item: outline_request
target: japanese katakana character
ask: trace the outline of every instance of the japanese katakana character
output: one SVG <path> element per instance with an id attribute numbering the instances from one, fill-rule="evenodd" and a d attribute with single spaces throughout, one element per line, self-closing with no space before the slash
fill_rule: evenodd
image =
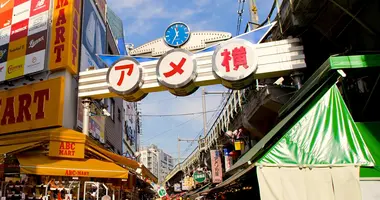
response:
<path id="1" fill-rule="evenodd" d="M 222 67 L 223 65 L 226 69 L 226 72 L 230 72 L 230 66 L 229 61 L 231 60 L 230 51 L 226 50 L 228 49 L 223 49 L 225 50 L 221 53 L 221 56 L 223 56 Z"/>
<path id="2" fill-rule="evenodd" d="M 131 76 L 131 73 L 132 75 L 134 65 L 132 64 L 126 64 L 128 65 L 117 66 L 115 67 L 115 71 L 123 70 L 122 73 L 121 71 L 121 75 L 117 84 L 119 86 L 121 86 L 123 82 L 125 74 L 125 71 L 124 70 L 127 69 L 128 69 L 127 75 L 130 76 Z"/>
<path id="3" fill-rule="evenodd" d="M 171 62 L 170 65 L 173 69 L 171 71 L 164 73 L 164 76 L 167 78 L 172 76 L 177 73 L 181 74 L 185 71 L 182 68 L 186 61 L 186 58 L 182 58 L 179 64 L 177 66 L 175 63 Z"/>
<path id="4" fill-rule="evenodd" d="M 237 47 L 232 50 L 232 54 L 234 65 L 234 70 L 237 71 L 241 65 L 242 66 L 246 69 L 248 68 L 247 62 L 246 51 L 245 47 L 241 46 L 242 47 L 238 48 Z"/>

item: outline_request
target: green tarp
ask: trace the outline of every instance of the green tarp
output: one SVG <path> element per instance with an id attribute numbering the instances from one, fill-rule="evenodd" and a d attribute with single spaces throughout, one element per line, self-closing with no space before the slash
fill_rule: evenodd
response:
<path id="1" fill-rule="evenodd" d="M 380 177 L 380 165 L 379 167 L 380 161 L 380 122 L 367 122 L 365 123 L 356 123 L 368 148 L 371 153 L 371 154 L 375 161 L 375 166 L 372 168 L 361 168 L 360 171 L 360 176 L 363 177 Z"/>
<path id="2" fill-rule="evenodd" d="M 297 121 L 284 135 L 258 162 L 262 164 L 287 165 L 309 165 L 332 164 L 359 164 L 363 166 L 374 166 L 374 161 L 366 145 L 342 98 L 335 84 L 322 96 L 311 104 L 299 118 Z"/>

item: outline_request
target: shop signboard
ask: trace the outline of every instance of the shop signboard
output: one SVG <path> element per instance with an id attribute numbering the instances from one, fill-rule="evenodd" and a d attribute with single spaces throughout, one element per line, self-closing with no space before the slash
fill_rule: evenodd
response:
<path id="1" fill-rule="evenodd" d="M 97 139 L 102 143 L 105 143 L 105 116 L 91 116 L 90 119 L 89 132 Z"/>
<path id="2" fill-rule="evenodd" d="M 26 0 L 22 1 L 10 0 L 2 1 L 0 7 L 0 82 L 15 79 L 27 75 L 39 72 L 45 70 L 45 63 L 48 35 L 49 8 L 51 4 L 51 0 Z"/>
<path id="3" fill-rule="evenodd" d="M 193 177 L 186 176 L 183 181 L 182 186 L 182 190 L 184 191 L 191 190 L 194 186 L 194 181 Z"/>
<path id="4" fill-rule="evenodd" d="M 167 196 L 167 193 L 165 189 L 166 188 L 160 187 L 157 192 L 158 192 L 159 197 L 162 197 Z"/>
<path id="5" fill-rule="evenodd" d="M 21 87 L 3 91 L 0 92 L 0 134 L 23 131 L 56 126 L 62 126 L 64 98 L 64 77 L 60 77 L 27 85 Z"/>
<path id="6" fill-rule="evenodd" d="M 174 191 L 177 192 L 181 192 L 182 191 L 181 188 L 181 184 L 177 183 L 175 184 L 174 185 Z"/>
<path id="7" fill-rule="evenodd" d="M 221 156 L 219 151 L 217 150 L 212 150 L 210 151 L 211 157 L 212 181 L 214 183 L 221 183 L 223 179 L 222 176 L 222 169 Z"/>
<path id="8" fill-rule="evenodd" d="M 84 157 L 84 150 L 85 146 L 84 143 L 73 142 L 65 141 L 50 141 L 49 148 L 49 156 L 54 157 L 73 158 L 79 159 L 83 159 Z"/>
<path id="9" fill-rule="evenodd" d="M 49 70 L 55 70 L 66 69 L 73 74 L 78 74 L 79 54 L 79 43 L 81 28 L 80 26 L 81 22 L 81 8 L 82 0 L 57 0 L 53 6 L 53 15 L 51 33 L 50 47 L 50 51 Z"/>
<path id="10" fill-rule="evenodd" d="M 195 171 L 193 174 L 193 178 L 195 182 L 199 183 L 203 183 L 206 179 L 206 175 L 205 172 L 201 171 Z"/>
<path id="11" fill-rule="evenodd" d="M 88 67 L 104 68 L 104 63 L 96 56 L 99 54 L 104 54 L 106 50 L 106 28 L 103 20 L 93 0 L 84 0 L 83 20 L 82 23 L 83 25 L 81 51 L 81 60 L 80 71 L 85 71 Z"/>

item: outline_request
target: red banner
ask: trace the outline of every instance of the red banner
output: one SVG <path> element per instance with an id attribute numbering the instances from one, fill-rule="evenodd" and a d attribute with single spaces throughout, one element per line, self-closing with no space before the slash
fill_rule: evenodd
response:
<path id="1" fill-rule="evenodd" d="M 212 173 L 212 179 L 213 183 L 221 183 L 223 179 L 222 166 L 220 152 L 217 150 L 212 150 L 210 151 L 211 155 L 211 159 Z"/>

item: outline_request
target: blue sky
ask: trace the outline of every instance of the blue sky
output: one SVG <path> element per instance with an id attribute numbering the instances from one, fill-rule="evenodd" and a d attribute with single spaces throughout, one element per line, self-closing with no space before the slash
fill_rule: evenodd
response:
<path id="1" fill-rule="evenodd" d="M 107 0 L 108 4 L 118 15 L 123 21 L 124 25 L 126 42 L 132 43 L 137 47 L 145 43 L 163 36 L 165 30 L 170 23 L 177 21 L 181 21 L 187 23 L 192 31 L 224 31 L 229 32 L 235 35 L 237 26 L 237 20 L 238 0 L 196 0 L 192 1 L 184 0 Z M 202 115 L 195 115 L 193 116 L 159 117 L 143 117 L 143 134 L 141 139 L 142 145 L 156 144 L 165 151 L 177 158 L 177 137 L 189 139 L 195 138 L 203 129 L 203 124 Z M 202 112 L 201 88 L 195 93 L 187 97 L 176 97 L 168 92 L 151 93 L 139 103 L 143 114 L 169 114 Z M 259 10 L 259 16 L 260 22 L 266 18 L 273 2 L 268 0 L 257 0 L 257 6 Z M 206 98 L 206 110 L 214 110 L 220 105 L 222 95 L 208 95 Z M 186 157 L 196 146 L 194 143 L 192 147 L 186 148 L 191 144 L 182 142 L 181 145 L 182 157 Z M 248 19 L 248 3 L 246 1 L 241 29 L 241 34 L 244 30 Z M 227 91 L 224 87 L 220 85 L 206 87 L 206 91 Z M 210 121 L 214 113 L 210 112 L 207 117 Z"/>

